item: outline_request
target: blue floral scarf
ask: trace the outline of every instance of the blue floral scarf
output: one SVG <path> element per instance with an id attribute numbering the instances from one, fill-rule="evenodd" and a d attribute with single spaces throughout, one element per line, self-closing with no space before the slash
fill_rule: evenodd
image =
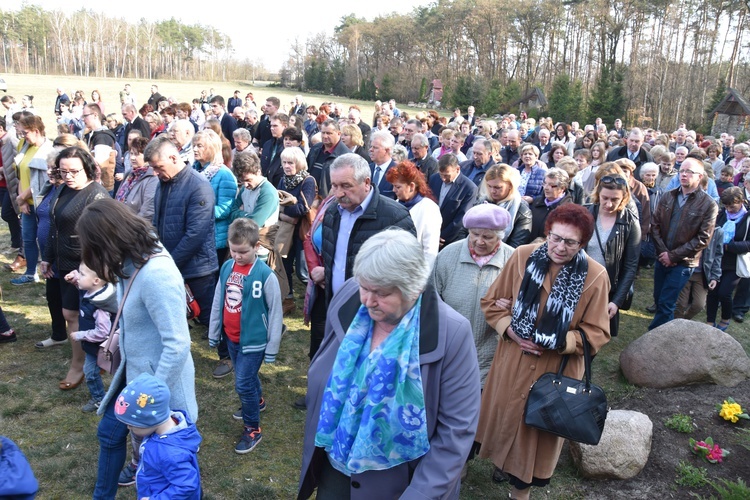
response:
<path id="1" fill-rule="evenodd" d="M 360 307 L 341 344 L 323 395 L 315 441 L 315 445 L 324 448 L 333 467 L 348 476 L 370 470 L 385 470 L 423 456 L 430 448 L 427 431 L 426 413 L 419 360 L 419 339 L 421 298 L 379 346 L 370 353 L 373 323 L 364 304 Z"/>

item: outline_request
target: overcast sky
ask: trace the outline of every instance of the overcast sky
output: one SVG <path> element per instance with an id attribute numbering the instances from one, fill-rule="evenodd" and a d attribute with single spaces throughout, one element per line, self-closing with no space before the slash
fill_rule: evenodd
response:
<path id="1" fill-rule="evenodd" d="M 409 13 L 416 6 L 429 4 L 430 0 L 382 0 L 360 3 L 344 0 L 308 1 L 297 0 L 275 3 L 216 0 L 185 2 L 142 0 L 127 0 L 120 2 L 95 2 L 80 0 L 33 0 L 26 3 L 40 6 L 46 10 L 57 10 L 64 4 L 66 10 L 76 11 L 82 8 L 95 11 L 103 11 L 109 16 L 123 18 L 130 22 L 137 22 L 142 16 L 154 21 L 165 20 L 173 17 L 187 24 L 198 24 L 214 26 L 231 38 L 237 59 L 259 60 L 271 71 L 276 71 L 288 56 L 291 43 L 296 37 L 303 41 L 311 34 L 324 32 L 330 35 L 342 17 L 351 13 L 369 20 L 392 12 Z M 22 0 L 2 0 L 2 10 L 19 10 L 22 4 Z M 189 9 L 190 4 L 206 6 L 200 9 Z M 243 18 L 248 21 L 242 25 Z"/>

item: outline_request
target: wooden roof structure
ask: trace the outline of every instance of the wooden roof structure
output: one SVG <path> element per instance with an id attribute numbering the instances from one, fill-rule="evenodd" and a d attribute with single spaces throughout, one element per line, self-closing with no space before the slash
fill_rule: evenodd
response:
<path id="1" fill-rule="evenodd" d="M 510 107 L 513 107 L 522 103 L 528 105 L 532 101 L 536 100 L 538 107 L 545 107 L 548 105 L 548 101 L 542 89 L 538 87 L 533 87 L 526 95 L 510 104 Z"/>
<path id="2" fill-rule="evenodd" d="M 716 113 L 737 116 L 743 116 L 750 115 L 750 104 L 736 89 L 728 88 L 728 93 L 712 112 L 712 115 Z"/>

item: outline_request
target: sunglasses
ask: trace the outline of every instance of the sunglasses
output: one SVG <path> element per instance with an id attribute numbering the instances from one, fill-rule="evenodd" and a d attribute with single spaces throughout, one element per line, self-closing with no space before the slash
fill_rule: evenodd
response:
<path id="1" fill-rule="evenodd" d="M 600 183 L 603 184 L 614 184 L 622 186 L 627 186 L 627 182 L 623 177 L 619 176 L 605 176 L 601 178 Z"/>

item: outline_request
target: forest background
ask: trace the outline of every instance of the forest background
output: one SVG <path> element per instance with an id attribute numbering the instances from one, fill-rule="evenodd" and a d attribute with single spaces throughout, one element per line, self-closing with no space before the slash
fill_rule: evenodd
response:
<path id="1" fill-rule="evenodd" d="M 398 102 L 426 101 L 432 81 L 439 78 L 445 88 L 442 103 L 445 108 L 475 106 L 480 113 L 492 114 L 517 110 L 517 101 L 535 86 L 545 90 L 550 104 L 540 112 L 563 121 L 592 121 L 597 115 L 610 125 L 619 116 L 628 125 L 672 130 L 680 123 L 708 133 L 713 117 L 709 112 L 731 86 L 747 97 L 750 92 L 750 38 L 748 26 L 749 0 L 530 0 L 523 2 L 507 0 L 439 0 L 405 14 L 393 14 L 368 20 L 350 14 L 343 16 L 332 33 L 322 33 L 290 43 L 289 57 L 272 70 L 257 61 L 235 59 L 234 44 L 252 43 L 251 32 L 246 40 L 233 40 L 214 26 L 186 25 L 175 19 L 163 20 L 142 19 L 134 24 L 110 15 L 84 10 L 67 12 L 26 5 L 17 10 L 0 10 L 0 70 L 5 73 L 32 73 L 144 79 L 247 81 L 270 80 L 289 88 L 366 100 L 395 98 Z"/>

